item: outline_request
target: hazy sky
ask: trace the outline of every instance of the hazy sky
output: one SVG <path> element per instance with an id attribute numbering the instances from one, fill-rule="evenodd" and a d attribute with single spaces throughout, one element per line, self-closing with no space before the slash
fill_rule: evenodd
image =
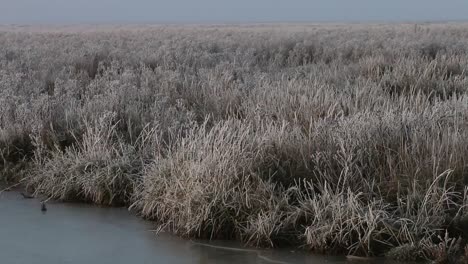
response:
<path id="1" fill-rule="evenodd" d="M 432 20 L 463 20 L 468 19 L 468 0 L 165 0 L 22 0 L 0 0 L 0 23 L 78 23 L 157 22 L 252 22 L 285 21 L 371 21 Z"/>

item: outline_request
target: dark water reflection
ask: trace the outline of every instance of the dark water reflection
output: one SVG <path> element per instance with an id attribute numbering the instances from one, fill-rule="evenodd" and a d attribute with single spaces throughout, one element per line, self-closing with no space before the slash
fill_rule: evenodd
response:
<path id="1" fill-rule="evenodd" d="M 234 251 L 204 246 L 166 234 L 156 236 L 151 230 L 153 225 L 134 216 L 125 209 L 106 208 L 77 204 L 49 203 L 47 213 L 41 212 L 39 201 L 34 199 L 24 199 L 18 192 L 5 192 L 0 195 L 0 263 L 13 264 L 83 264 L 87 263 L 108 264 L 130 264 L 175 263 L 222 264 L 239 263 L 243 264 L 258 263 L 282 263 L 347 263 L 345 258 L 314 256 L 303 253 L 295 253 L 285 250 L 262 251 L 260 255 L 250 252 Z M 215 246 L 239 247 L 235 242 L 215 242 Z M 374 263 L 384 263 L 380 260 Z"/>

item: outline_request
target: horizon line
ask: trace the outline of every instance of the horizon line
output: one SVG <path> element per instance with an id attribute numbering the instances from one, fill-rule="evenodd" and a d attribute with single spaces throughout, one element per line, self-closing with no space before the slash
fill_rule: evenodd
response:
<path id="1" fill-rule="evenodd" d="M 168 20 L 154 21 L 149 20 L 147 21 L 127 21 L 123 20 L 107 21 L 53 21 L 47 22 L 43 21 L 15 22 L 0 22 L 0 25 L 7 26 L 64 26 L 87 25 L 244 25 L 267 24 L 373 24 L 377 23 L 394 24 L 417 23 L 427 24 L 430 23 L 453 23 L 468 22 L 468 19 L 465 18 L 461 19 L 365 19 L 361 20 L 355 19 L 333 20 L 272 20 L 254 20 L 250 21 L 242 20 L 202 20 L 172 21 Z"/>

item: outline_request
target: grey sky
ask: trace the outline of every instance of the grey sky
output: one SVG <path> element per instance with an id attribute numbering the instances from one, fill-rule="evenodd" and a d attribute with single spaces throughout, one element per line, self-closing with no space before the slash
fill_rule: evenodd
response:
<path id="1" fill-rule="evenodd" d="M 245 22 L 290 21 L 366 21 L 451 20 L 468 20 L 468 0 L 165 0 L 20 0 L 0 0 L 0 23 L 78 23 L 153 22 Z"/>

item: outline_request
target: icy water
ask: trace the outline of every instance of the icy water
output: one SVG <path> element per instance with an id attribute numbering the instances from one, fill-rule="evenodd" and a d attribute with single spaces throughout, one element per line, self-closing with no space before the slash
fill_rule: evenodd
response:
<path id="1" fill-rule="evenodd" d="M 332 264 L 347 263 L 390 263 L 382 260 L 368 261 L 351 261 L 341 257 L 332 257 L 316 256 L 300 252 L 292 252 L 288 250 L 267 250 L 255 251 L 233 250 L 241 247 L 235 242 L 218 242 L 206 244 L 206 242 L 185 240 L 167 234 L 157 235 L 152 231 L 154 227 L 151 223 L 140 219 L 124 209 L 108 208 L 79 204 L 57 203 L 48 203 L 47 212 L 41 212 L 40 200 L 32 199 L 25 199 L 17 192 L 5 192 L 0 194 L 0 263 L 13 264 L 81 264 L 87 263 L 106 264 L 154 264 L 158 263 L 183 264 L 187 263 L 208 264 L 218 264 L 239 263 L 243 264 L 264 263 L 289 263 L 293 264 L 306 263 L 328 263 Z"/>

